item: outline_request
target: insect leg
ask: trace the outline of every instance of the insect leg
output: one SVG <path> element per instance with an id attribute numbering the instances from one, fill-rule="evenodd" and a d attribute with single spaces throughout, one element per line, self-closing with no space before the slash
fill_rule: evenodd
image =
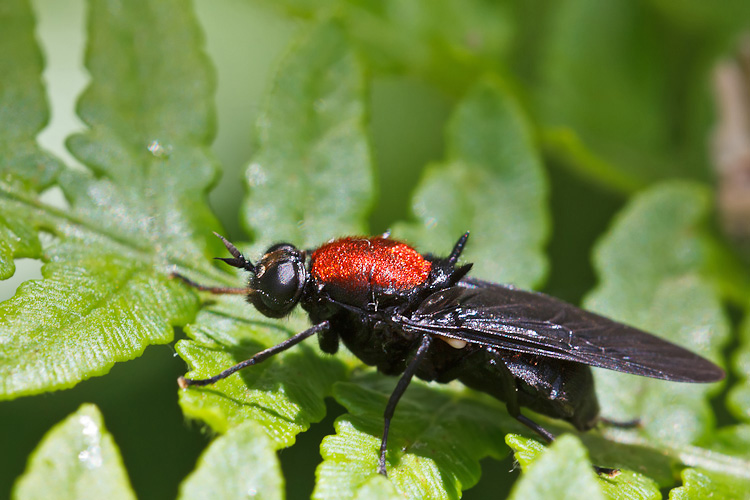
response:
<path id="1" fill-rule="evenodd" d="M 517 420 L 536 432 L 538 434 L 549 444 L 555 440 L 555 436 L 551 433 L 527 417 L 519 413 L 517 415 L 513 415 Z M 601 474 L 611 478 L 620 474 L 620 470 L 616 468 L 610 468 L 593 465 L 594 470 L 597 474 Z"/>
<path id="2" fill-rule="evenodd" d="M 188 285 L 201 291 L 207 291 L 216 294 L 246 294 L 248 289 L 244 288 L 222 287 L 217 287 L 202 285 L 178 273 L 174 272 L 169 276 L 179 279 Z"/>
<path id="3" fill-rule="evenodd" d="M 387 442 L 390 424 L 397 404 L 410 382 L 420 363 L 424 358 L 428 351 L 432 338 L 428 335 L 423 335 L 421 343 L 414 356 L 407 366 L 389 399 L 384 414 L 384 430 L 381 443 L 379 460 L 378 465 L 378 472 L 387 477 L 386 464 L 386 458 Z"/>
<path id="4" fill-rule="evenodd" d="M 626 421 L 621 421 L 613 420 L 603 417 L 598 417 L 597 421 L 606 426 L 626 429 L 631 428 L 636 428 L 641 427 L 642 421 L 638 418 Z"/>
<path id="5" fill-rule="evenodd" d="M 305 339 L 317 333 L 325 331 L 330 327 L 329 321 L 323 321 L 302 332 L 301 332 L 274 346 L 260 352 L 254 356 L 231 367 L 212 377 L 205 379 L 187 379 L 183 377 L 178 377 L 178 385 L 183 389 L 189 386 L 203 386 L 212 384 L 227 377 L 244 368 L 261 362 L 272 356 L 290 348 Z"/>
<path id="6" fill-rule="evenodd" d="M 548 443 L 548 444 L 555 440 L 555 435 L 548 431 L 532 420 L 518 412 L 519 414 L 513 415 L 517 420 L 529 428 L 534 431 Z"/>

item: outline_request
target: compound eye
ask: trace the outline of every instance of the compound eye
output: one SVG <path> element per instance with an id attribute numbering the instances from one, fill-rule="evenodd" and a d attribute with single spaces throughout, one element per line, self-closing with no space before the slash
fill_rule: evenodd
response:
<path id="1" fill-rule="evenodd" d="M 294 247 L 288 244 L 279 244 L 271 247 L 258 264 L 250 286 L 254 293 L 250 297 L 251 302 L 266 316 L 279 317 L 286 315 L 296 305 L 300 298 L 305 280 L 305 271 L 303 258 L 300 252 Z"/>
<path id="2" fill-rule="evenodd" d="M 263 293 L 263 301 L 269 307 L 275 309 L 284 308 L 288 304 L 294 300 L 299 288 L 299 279 L 295 263 L 289 260 L 275 261 L 256 279 L 256 288 Z"/>

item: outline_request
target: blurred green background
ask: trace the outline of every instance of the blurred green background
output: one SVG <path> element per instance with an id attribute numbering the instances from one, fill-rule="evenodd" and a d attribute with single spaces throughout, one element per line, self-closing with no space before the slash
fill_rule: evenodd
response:
<path id="1" fill-rule="evenodd" d="M 549 155 L 545 159 L 550 180 L 553 233 L 548 248 L 551 266 L 544 290 L 575 303 L 596 284 L 590 262 L 591 246 L 632 192 L 659 178 L 683 177 L 712 182 L 707 146 L 713 117 L 708 76 L 717 56 L 731 49 L 742 24 L 750 25 L 746 9 L 733 12 L 738 2 L 726 2 L 727 11 L 717 13 L 722 4 L 660 1 L 640 2 L 638 8 L 625 8 L 623 2 L 574 2 L 558 16 L 551 2 L 536 1 L 500 5 L 499 12 L 512 13 L 513 23 L 479 31 L 496 37 L 481 41 L 488 50 L 473 60 L 456 51 L 454 55 L 461 64 L 446 65 L 426 59 L 424 67 L 379 69 L 370 76 L 370 126 L 378 170 L 377 203 L 370 220 L 373 234 L 387 229 L 395 222 L 409 217 L 409 197 L 426 165 L 443 157 L 443 128 L 464 83 L 480 70 L 473 66 L 479 59 L 517 85 L 532 114 L 540 113 L 550 127 L 541 132 Z M 198 423 L 186 422 L 178 408 L 175 381 L 187 368 L 170 346 L 152 346 L 137 360 L 116 365 L 107 377 L 88 380 L 71 390 L 0 403 L 0 498 L 8 497 L 13 481 L 22 473 L 28 455 L 48 429 L 84 402 L 95 402 L 104 414 L 105 422 L 120 447 L 133 487 L 141 499 L 171 498 L 210 439 Z M 235 0 L 196 0 L 195 8 L 206 37 L 206 47 L 218 73 L 218 134 L 213 149 L 225 171 L 210 200 L 230 239 L 244 239 L 238 215 L 243 190 L 242 173 L 252 153 L 251 130 L 276 63 L 313 9 L 300 3 L 292 15 L 263 3 Z M 72 165 L 76 163 L 62 145 L 66 135 L 82 127 L 74 112 L 75 97 L 87 85 L 82 63 L 85 35 L 85 3 L 79 0 L 34 0 L 38 37 L 46 58 L 45 78 L 52 111 L 51 123 L 39 138 L 42 145 Z M 306 498 L 312 490 L 321 437 L 333 433 L 332 420 L 344 410 L 331 401 L 327 418 L 300 437 L 297 445 L 280 453 L 287 481 L 288 498 Z M 513 465 L 510 455 L 505 461 L 484 460 L 481 484 L 465 493 L 465 498 L 503 497 Z M 10 297 L 20 282 L 39 277 L 40 262 L 21 259 L 15 277 L 0 284 L 0 300 Z M 600 158 L 574 157 L 575 148 L 554 125 L 570 124 L 588 144 L 594 144 Z M 532 100 L 536 89 L 524 83 L 541 81 L 552 91 Z M 447 25 L 454 20 L 435 5 L 435 18 Z M 558 46 L 550 48 L 544 41 L 554 24 Z M 479 11 L 455 22 L 481 22 L 484 14 Z M 623 23 L 595 23 L 599 18 L 611 21 L 621 14 Z M 611 103 L 611 113 L 600 113 L 601 102 Z M 569 48 L 583 46 L 581 60 Z M 429 40 L 432 27 L 420 26 Z M 54 203 L 57 193 L 53 190 L 45 196 Z M 492 2 L 480 3 L 493 13 Z M 613 54 L 633 59 L 613 60 Z M 628 131 L 615 141 L 616 131 Z M 581 24 L 590 30 L 575 31 Z"/>

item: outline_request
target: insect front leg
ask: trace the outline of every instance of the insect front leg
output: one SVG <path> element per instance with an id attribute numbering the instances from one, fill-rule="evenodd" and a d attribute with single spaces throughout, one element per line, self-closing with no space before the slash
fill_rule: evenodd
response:
<path id="1" fill-rule="evenodd" d="M 427 354 L 432 338 L 428 335 L 423 335 L 421 343 L 414 356 L 407 366 L 389 399 L 384 414 L 384 429 L 381 443 L 378 467 L 378 472 L 387 477 L 386 464 L 386 456 L 388 435 L 391 421 L 395 411 L 396 406 L 398 402 L 408 386 L 420 363 Z"/>
<path id="2" fill-rule="evenodd" d="M 317 333 L 325 332 L 330 326 L 329 321 L 323 321 L 306 330 L 295 335 L 274 346 L 260 352 L 254 356 L 231 367 L 212 377 L 205 379 L 189 379 L 182 377 L 178 377 L 178 385 L 184 389 L 190 386 L 203 386 L 212 384 L 227 377 L 244 368 L 261 362 L 276 354 L 284 351 L 297 344 L 303 340 Z"/>

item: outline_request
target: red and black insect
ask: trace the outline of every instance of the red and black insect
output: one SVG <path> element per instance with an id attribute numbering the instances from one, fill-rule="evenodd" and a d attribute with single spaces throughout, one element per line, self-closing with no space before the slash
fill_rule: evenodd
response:
<path id="1" fill-rule="evenodd" d="M 181 387 L 210 385 L 244 368 L 260 362 L 316 334 L 322 351 L 334 354 L 341 343 L 365 363 L 388 375 L 401 376 L 386 406 L 378 469 L 385 476 L 388 431 L 397 404 L 413 376 L 443 383 L 458 380 L 469 387 L 490 394 L 505 403 L 510 414 L 550 443 L 555 436 L 520 412 L 521 407 L 571 423 L 577 430 L 589 430 L 601 420 L 590 366 L 677 382 L 713 382 L 724 378 L 723 370 L 709 361 L 685 349 L 637 329 L 581 309 L 550 296 L 466 277 L 472 264 L 456 265 L 468 238 L 468 232 L 460 238 L 447 258 L 420 254 L 407 244 L 386 237 L 350 237 L 334 240 L 313 251 L 301 251 L 289 243 L 273 244 L 257 264 L 250 263 L 229 241 L 218 235 L 233 257 L 219 259 L 251 274 L 247 288 L 218 288 L 199 285 L 181 276 L 176 275 L 196 288 L 217 293 L 242 293 L 265 316 L 277 318 L 287 315 L 298 303 L 306 310 L 314 326 L 208 379 L 178 379 Z M 601 472 L 614 473 L 613 469 L 596 468 Z"/>

